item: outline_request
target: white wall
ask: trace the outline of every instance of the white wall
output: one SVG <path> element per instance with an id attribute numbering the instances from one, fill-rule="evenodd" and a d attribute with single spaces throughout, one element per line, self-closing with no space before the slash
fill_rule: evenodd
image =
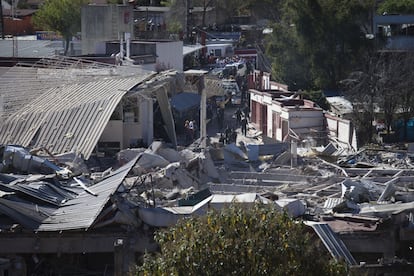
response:
<path id="1" fill-rule="evenodd" d="M 152 142 L 153 138 L 153 103 L 151 98 L 142 97 L 138 96 L 139 112 L 139 117 L 138 122 L 124 122 L 121 120 L 110 120 L 104 130 L 99 140 L 101 142 L 119 142 L 122 149 L 130 147 L 131 142 L 141 141 L 148 145 Z"/>
<path id="2" fill-rule="evenodd" d="M 139 108 L 140 114 L 140 121 L 142 130 L 141 135 L 144 143 L 148 145 L 152 144 L 153 138 L 153 127 L 154 123 L 153 116 L 153 104 L 152 99 L 146 99 L 140 98 L 140 110 Z"/>
<path id="3" fill-rule="evenodd" d="M 123 127 L 123 142 L 124 148 L 129 148 L 131 144 L 137 141 L 142 139 L 142 128 L 140 123 L 132 122 L 124 122 Z"/>
<path id="4" fill-rule="evenodd" d="M 156 45 L 157 63 L 166 67 L 165 69 L 174 69 L 180 72 L 184 71 L 183 70 L 183 41 L 170 41 L 168 42 L 157 42 Z"/>
<path id="5" fill-rule="evenodd" d="M 342 146 L 346 148 L 351 145 L 354 150 L 357 150 L 356 133 L 355 129 L 352 124 L 350 120 L 345 119 L 327 114 L 325 114 L 326 119 L 330 138 L 337 140 Z"/>
<path id="6" fill-rule="evenodd" d="M 311 135 L 311 128 L 322 132 L 325 128 L 325 119 L 322 110 L 318 109 L 308 108 L 300 108 L 297 110 L 293 107 L 283 107 L 274 102 L 272 105 L 268 107 L 267 130 L 267 136 L 272 137 L 273 119 L 273 112 L 279 113 L 282 120 L 287 120 L 289 123 L 289 128 L 291 129 L 302 138 L 306 138 L 307 136 Z M 275 133 L 276 137 L 273 137 L 278 141 L 283 141 L 282 133 L 282 129 L 278 128 Z"/>
<path id="7" fill-rule="evenodd" d="M 101 48 L 100 43 L 110 40 L 117 40 L 121 37 L 118 36 L 124 32 L 133 33 L 133 10 L 131 6 L 127 5 L 124 6 L 120 5 L 84 5 L 82 8 L 81 22 L 82 44 L 82 55 L 91 54 L 96 54 L 96 50 Z"/>
<path id="8" fill-rule="evenodd" d="M 106 126 L 99 140 L 99 142 L 119 142 L 122 149 L 123 147 L 123 122 L 120 120 L 110 120 Z"/>
<path id="9" fill-rule="evenodd" d="M 294 129 L 309 128 L 317 128 L 324 127 L 324 118 L 322 110 L 310 109 L 308 110 L 290 110 L 289 115 L 290 124 L 290 128 Z"/>

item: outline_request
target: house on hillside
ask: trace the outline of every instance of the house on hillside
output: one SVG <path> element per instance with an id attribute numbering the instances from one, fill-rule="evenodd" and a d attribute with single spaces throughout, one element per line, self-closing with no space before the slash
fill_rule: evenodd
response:
<path id="1" fill-rule="evenodd" d="M 32 9 L 15 9 L 17 10 L 9 9 L 3 9 L 4 34 L 7 35 L 17 36 L 24 35 L 31 35 L 35 33 L 35 28 L 32 22 L 32 17 L 36 10 Z"/>

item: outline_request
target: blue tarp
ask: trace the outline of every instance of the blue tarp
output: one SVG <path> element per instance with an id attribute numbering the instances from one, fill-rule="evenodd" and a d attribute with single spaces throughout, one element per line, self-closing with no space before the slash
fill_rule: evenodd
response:
<path id="1" fill-rule="evenodd" d="M 200 104 L 201 96 L 197 94 L 193 93 L 191 93 L 183 92 L 172 97 L 170 101 L 172 108 L 179 112 L 184 112 L 200 106 Z"/>

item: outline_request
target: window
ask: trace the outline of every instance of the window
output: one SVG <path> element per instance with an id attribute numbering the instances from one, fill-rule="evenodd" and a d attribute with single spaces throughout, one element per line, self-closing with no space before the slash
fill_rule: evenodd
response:
<path id="1" fill-rule="evenodd" d="M 138 99 L 135 97 L 128 97 L 130 98 L 126 98 L 123 103 L 123 121 L 126 122 L 135 122 L 135 123 L 139 122 L 139 114 Z"/>

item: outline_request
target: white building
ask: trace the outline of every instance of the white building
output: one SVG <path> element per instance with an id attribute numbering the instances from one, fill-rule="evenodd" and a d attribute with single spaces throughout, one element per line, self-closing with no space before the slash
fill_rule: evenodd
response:
<path id="1" fill-rule="evenodd" d="M 321 140 L 320 143 L 324 143 L 326 139 L 324 135 L 326 127 L 323 110 L 315 105 L 313 102 L 295 97 L 295 94 L 291 92 L 271 91 L 262 92 L 255 90 L 250 90 L 251 110 L 251 121 L 258 129 L 262 131 L 263 135 L 277 141 L 290 141 L 293 137 L 297 140 L 302 140 L 312 138 Z"/>

